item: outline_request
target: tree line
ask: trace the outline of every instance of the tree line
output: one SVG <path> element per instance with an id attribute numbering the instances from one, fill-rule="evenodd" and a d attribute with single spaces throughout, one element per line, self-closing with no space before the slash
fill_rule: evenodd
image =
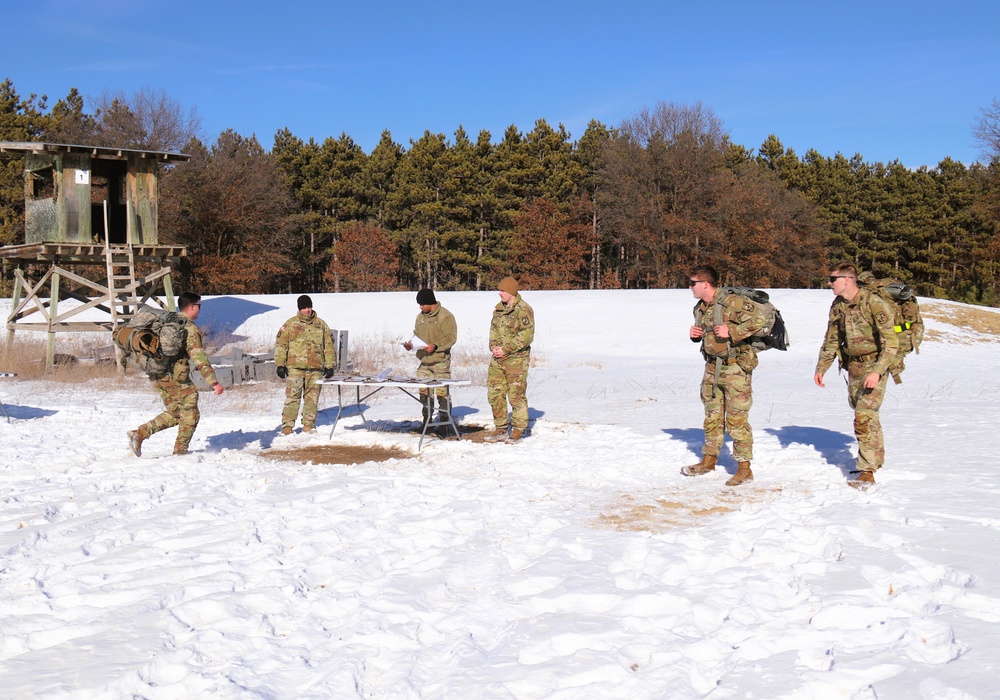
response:
<path id="1" fill-rule="evenodd" d="M 800 157 L 773 135 L 756 149 L 733 143 L 717 116 L 706 106 L 659 103 L 611 127 L 594 120 L 575 141 L 564 127 L 538 120 L 529 132 L 510 125 L 498 140 L 485 129 L 473 137 L 460 127 L 451 135 L 427 132 L 403 146 L 387 130 L 369 153 L 346 134 L 316 142 L 280 129 L 269 146 L 229 129 L 207 143 L 198 136 L 199 120 L 162 92 L 104 93 L 89 113 L 75 90 L 49 108 L 43 96 L 20 97 L 9 79 L 0 85 L 0 140 L 39 141 L 185 152 L 191 160 L 168 168 L 160 178 L 160 242 L 187 245 L 190 253 L 178 270 L 179 284 L 208 294 L 375 291 L 427 287 L 446 290 L 491 289 L 502 276 L 515 275 L 526 289 L 597 289 L 683 286 L 691 266 L 709 262 L 724 272 L 724 282 L 767 287 L 815 287 L 823 285 L 830 262 L 849 260 L 882 276 L 894 276 L 914 285 L 920 294 L 984 304 L 1000 303 L 1000 151 L 998 102 L 984 111 L 974 131 L 989 162 L 967 165 L 949 159 L 917 169 L 809 151 Z M 23 235 L 23 164 L 16 158 L 0 163 L 0 245 L 16 244 Z"/>

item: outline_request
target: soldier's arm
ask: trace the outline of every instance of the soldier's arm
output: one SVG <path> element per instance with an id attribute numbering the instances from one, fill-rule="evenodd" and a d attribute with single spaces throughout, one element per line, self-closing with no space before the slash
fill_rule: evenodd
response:
<path id="1" fill-rule="evenodd" d="M 833 308 L 831 308 L 828 325 L 815 370 L 815 374 L 822 376 L 832 365 L 840 350 L 840 338 L 838 317 Z"/>
<path id="2" fill-rule="evenodd" d="M 730 337 L 733 343 L 739 343 L 766 327 L 767 319 L 760 305 L 745 299 L 734 294 L 735 302 L 729 310 L 727 325 L 729 330 Z"/>
<path id="3" fill-rule="evenodd" d="M 217 377 L 210 363 L 202 345 L 202 340 L 200 332 L 191 322 L 188 327 L 186 343 L 186 348 L 188 356 L 191 362 L 201 375 L 207 384 L 214 387 L 219 384 Z"/>
<path id="4" fill-rule="evenodd" d="M 505 353 L 510 354 L 523 350 L 532 344 L 534 332 L 534 324 L 533 311 L 530 307 L 520 312 L 517 319 L 518 329 L 511 339 L 510 348 L 504 346 Z"/>
<path id="5" fill-rule="evenodd" d="M 323 325 L 324 341 L 324 354 L 323 365 L 324 369 L 337 369 L 336 349 L 331 329 L 324 321 Z"/>
<path id="6" fill-rule="evenodd" d="M 276 338 L 275 357 L 275 367 L 285 366 L 287 361 L 288 343 L 288 335 L 286 326 L 284 323 L 279 330 Z"/>
<path id="7" fill-rule="evenodd" d="M 871 372 L 877 372 L 880 376 L 886 374 L 895 361 L 899 350 L 899 343 L 894 324 L 894 310 L 890 308 L 887 302 L 873 295 L 870 300 L 870 305 L 875 328 L 880 338 L 880 349 L 878 357 Z"/>
<path id="8" fill-rule="evenodd" d="M 457 341 L 458 334 L 456 321 L 453 315 L 449 315 L 443 321 L 441 329 L 441 336 L 435 348 L 435 352 L 444 352 L 449 350 L 454 346 Z"/>

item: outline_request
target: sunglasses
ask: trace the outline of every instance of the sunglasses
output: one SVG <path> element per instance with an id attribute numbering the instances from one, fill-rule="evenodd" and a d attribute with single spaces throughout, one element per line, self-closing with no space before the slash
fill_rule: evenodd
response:
<path id="1" fill-rule="evenodd" d="M 698 283 L 705 282 L 705 280 L 689 280 L 688 285 L 690 287 L 692 287 L 698 284 Z"/>
<path id="2" fill-rule="evenodd" d="M 853 276 L 847 275 L 830 275 L 829 278 L 829 282 L 832 283 L 836 282 L 836 280 L 841 279 L 853 279 Z"/>

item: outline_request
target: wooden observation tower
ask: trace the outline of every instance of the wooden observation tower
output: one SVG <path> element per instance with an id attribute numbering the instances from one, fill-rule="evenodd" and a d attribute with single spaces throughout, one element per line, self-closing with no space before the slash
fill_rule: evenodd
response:
<path id="1" fill-rule="evenodd" d="M 0 142 L 0 153 L 25 157 L 25 244 L 0 247 L 0 257 L 16 264 L 11 310 L 7 320 L 7 349 L 11 350 L 16 330 L 46 331 L 46 369 L 54 366 L 56 333 L 64 332 L 106 332 L 132 318 L 138 305 L 151 300 L 162 307 L 175 310 L 169 263 L 178 261 L 187 254 L 184 246 L 157 244 L 157 180 L 161 164 L 184 162 L 191 157 L 185 154 L 74 145 L 26 142 Z M 61 312 L 60 300 L 78 302 Z M 92 319 L 98 311 L 96 320 L 79 320 L 81 313 Z M 164 301 L 156 295 L 162 286 Z M 139 275 L 137 265 L 148 271 Z"/>

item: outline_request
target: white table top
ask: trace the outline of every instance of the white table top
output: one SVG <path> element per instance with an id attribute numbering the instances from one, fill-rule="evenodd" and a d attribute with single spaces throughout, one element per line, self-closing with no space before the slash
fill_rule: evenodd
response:
<path id="1" fill-rule="evenodd" d="M 427 388 L 445 386 L 459 386 L 472 384 L 470 379 L 423 379 L 404 377 L 387 377 L 381 380 L 378 376 L 362 375 L 336 375 L 329 379 L 317 380 L 317 384 L 325 385 L 346 386 L 422 388 Z"/>

